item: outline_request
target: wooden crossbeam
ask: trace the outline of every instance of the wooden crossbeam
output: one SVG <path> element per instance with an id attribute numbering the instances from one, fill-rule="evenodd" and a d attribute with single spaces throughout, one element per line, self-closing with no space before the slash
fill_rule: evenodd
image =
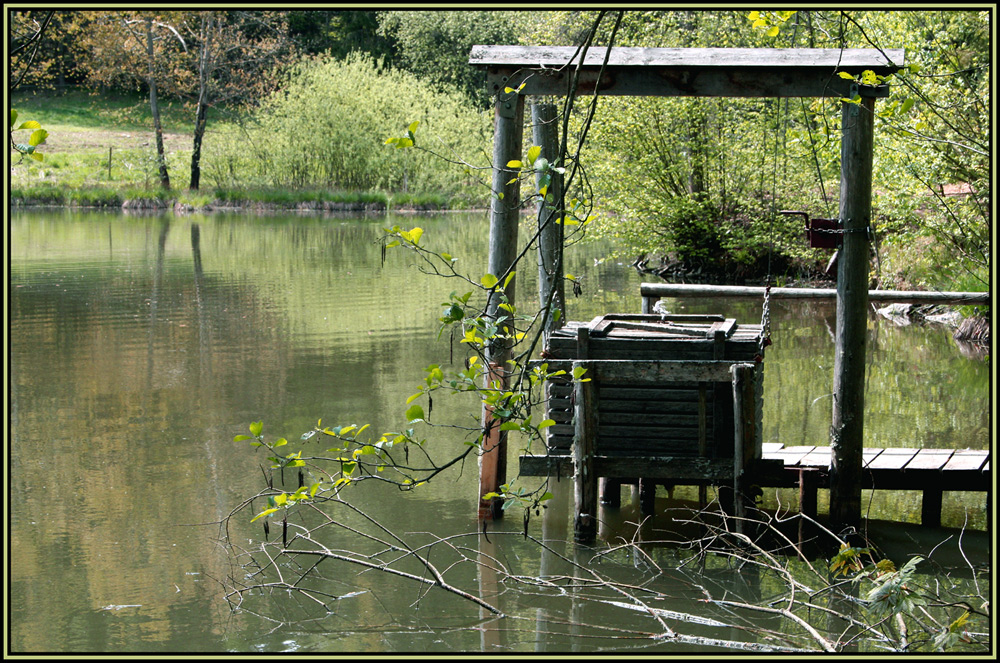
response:
<path id="1" fill-rule="evenodd" d="M 852 81 L 839 77 L 839 71 L 859 75 L 866 69 L 885 76 L 904 67 L 905 53 L 903 49 L 788 49 L 746 48 L 664 48 L 612 47 L 610 54 L 606 47 L 590 47 L 577 72 L 580 61 L 576 47 L 542 46 L 477 45 L 472 47 L 468 64 L 486 69 L 489 89 L 494 94 L 523 85 L 520 95 L 566 95 L 573 78 L 579 74 L 577 93 L 593 92 L 595 88 L 605 95 L 754 97 L 850 97 Z M 888 96 L 888 86 L 861 86 L 861 95 Z"/>

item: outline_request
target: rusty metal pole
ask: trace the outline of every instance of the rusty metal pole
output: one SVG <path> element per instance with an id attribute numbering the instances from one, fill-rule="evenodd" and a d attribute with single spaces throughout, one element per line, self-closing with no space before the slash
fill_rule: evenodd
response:
<path id="1" fill-rule="evenodd" d="M 516 258 L 520 200 L 520 185 L 515 173 L 505 167 L 509 161 L 521 158 L 524 114 L 524 99 L 515 92 L 508 94 L 501 92 L 497 97 L 495 108 L 495 128 L 493 162 L 493 181 L 490 212 L 490 229 L 488 271 L 503 283 Z M 499 491 L 499 487 L 506 482 L 506 431 L 500 431 L 491 409 L 484 405 L 482 421 L 484 430 L 483 449 L 479 462 L 480 467 L 479 504 L 478 514 L 480 519 L 494 519 L 502 516 L 500 499 L 482 500 L 482 494 Z M 488 347 L 489 370 L 486 376 L 487 386 L 493 381 L 498 381 L 503 389 L 509 382 L 509 368 L 507 364 L 511 349 L 509 343 L 497 341 Z M 496 321 L 502 312 L 499 297 L 495 290 L 487 305 L 486 317 Z M 515 279 L 511 279 L 505 290 L 509 303 L 513 306 Z"/>
<path id="2" fill-rule="evenodd" d="M 844 231 L 838 269 L 832 423 L 831 430 L 830 516 L 832 524 L 840 528 L 860 526 L 864 436 L 864 405 L 869 267 L 869 230 L 871 211 L 873 157 L 874 98 L 862 96 L 860 104 L 844 102 L 842 125 L 840 216 Z"/>

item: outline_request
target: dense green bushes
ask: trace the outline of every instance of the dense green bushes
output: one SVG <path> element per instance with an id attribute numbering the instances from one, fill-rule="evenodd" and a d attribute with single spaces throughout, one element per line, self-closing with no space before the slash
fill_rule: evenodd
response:
<path id="1" fill-rule="evenodd" d="M 405 193 L 447 193 L 463 202 L 483 204 L 487 190 L 476 187 L 489 163 L 482 151 L 491 143 L 491 117 L 476 112 L 461 95 L 428 89 L 419 79 L 403 72 L 386 70 L 367 56 L 353 55 L 342 61 L 321 58 L 308 59 L 291 69 L 281 91 L 266 99 L 250 118 L 222 128 L 209 140 L 205 174 L 216 187 L 248 186 L 391 191 Z M 417 147 L 436 152 L 447 159 L 436 158 L 420 150 L 400 150 L 384 144 L 387 137 L 403 132 L 411 122 L 420 120 Z M 479 158 L 467 167 L 453 161 Z"/>

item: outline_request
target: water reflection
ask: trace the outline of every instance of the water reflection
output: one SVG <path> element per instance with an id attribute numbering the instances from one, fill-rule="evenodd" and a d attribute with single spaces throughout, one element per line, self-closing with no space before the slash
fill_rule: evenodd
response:
<path id="1" fill-rule="evenodd" d="M 423 377 L 422 366 L 463 360 L 447 342 L 433 342 L 441 303 L 462 284 L 421 275 L 412 256 L 398 252 L 382 264 L 378 230 L 395 223 L 425 227 L 424 241 L 451 252 L 476 280 L 485 264 L 487 222 L 483 214 L 389 219 L 230 215 L 202 216 L 84 214 L 63 212 L 12 214 L 10 249 L 10 468 L 11 648 L 25 652 L 322 650 L 395 651 L 591 650 L 615 644 L 581 637 L 581 623 L 606 623 L 630 629 L 629 617 L 611 618 L 592 602 L 578 601 L 567 615 L 564 604 L 535 597 L 516 599 L 500 585 L 495 591 L 510 611 L 537 624 L 535 635 L 474 615 L 457 599 L 436 599 L 411 609 L 419 594 L 406 585 L 373 579 L 370 591 L 339 601 L 337 612 L 292 635 L 246 614 L 233 616 L 220 598 L 220 582 L 236 571 L 216 541 L 215 523 L 260 486 L 262 458 L 231 439 L 252 421 L 263 420 L 268 436 L 298 436 L 322 417 L 325 423 L 371 423 L 374 430 L 398 427 L 405 400 Z M 947 334 L 931 328 L 898 329 L 873 322 L 866 426 L 871 446 L 987 447 L 988 441 L 988 366 L 960 355 Z M 765 439 L 791 445 L 824 443 L 829 425 L 833 315 L 832 305 L 773 303 L 774 339 L 766 371 Z M 397 493 L 373 494 L 366 504 L 389 526 L 410 532 L 461 533 L 474 531 L 475 463 L 419 492 L 400 509 Z M 611 311 L 639 311 L 638 275 L 626 266 L 594 263 L 606 247 L 581 245 L 567 256 L 567 271 L 581 277 L 585 294 L 567 301 L 570 318 L 586 320 Z M 532 525 L 552 548 L 546 553 L 511 535 L 480 551 L 526 573 L 564 573 L 567 557 L 584 563 L 590 557 L 565 541 L 567 510 Z M 759 321 L 760 302 L 685 300 L 670 307 L 682 312 L 723 312 L 740 320 Z M 484 565 L 462 568 L 468 586 L 492 582 Z M 537 276 L 528 268 L 518 291 L 529 307 Z M 946 501 L 945 524 L 961 524 L 964 505 Z M 439 434 L 432 441 L 446 451 L 462 447 L 462 436 Z M 436 414 L 460 416 L 468 403 L 435 404 Z M 262 537 L 259 523 L 237 526 L 243 541 Z M 521 522 L 500 524 L 516 535 Z M 507 467 L 516 468 L 514 443 Z"/>

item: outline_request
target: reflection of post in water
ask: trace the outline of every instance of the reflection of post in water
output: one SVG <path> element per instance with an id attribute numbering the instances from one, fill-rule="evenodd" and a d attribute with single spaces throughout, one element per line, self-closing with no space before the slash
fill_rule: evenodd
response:
<path id="1" fill-rule="evenodd" d="M 499 603 L 499 587 L 496 557 L 496 541 L 489 539 L 485 527 L 479 535 L 479 555 L 478 574 L 479 597 L 502 611 L 502 607 Z M 505 646 L 503 635 L 499 627 L 499 618 L 485 608 L 480 607 L 481 652 L 493 652 L 498 651 Z"/>
<path id="2" fill-rule="evenodd" d="M 157 319 L 158 305 L 164 270 L 165 248 L 170 226 L 169 216 L 162 216 L 158 242 L 152 291 L 150 299 L 150 314 L 149 337 L 147 356 L 147 395 L 152 389 L 154 362 L 154 338 Z"/>
<path id="3" fill-rule="evenodd" d="M 544 546 L 541 550 L 539 577 L 544 580 L 558 574 L 561 561 L 560 556 L 564 556 L 568 537 L 569 506 L 573 487 L 571 480 L 557 480 L 550 478 L 546 489 L 554 495 L 546 503 L 547 507 L 542 517 L 542 539 Z M 543 652 L 549 650 L 562 650 L 563 646 L 553 641 L 551 621 L 553 616 L 548 608 L 537 608 L 536 613 L 536 639 L 535 652 Z"/>

